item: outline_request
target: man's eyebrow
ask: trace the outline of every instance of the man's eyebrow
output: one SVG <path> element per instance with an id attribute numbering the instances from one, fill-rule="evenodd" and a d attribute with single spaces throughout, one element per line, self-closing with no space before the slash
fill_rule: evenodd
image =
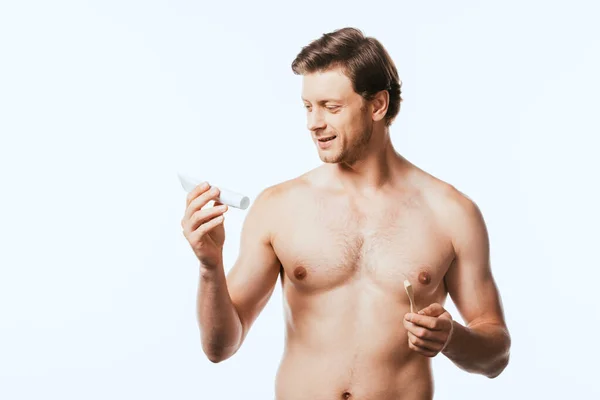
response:
<path id="1" fill-rule="evenodd" d="M 321 105 L 331 102 L 338 103 L 343 103 L 343 100 L 334 98 L 329 98 L 331 99 L 327 99 L 319 100 L 317 103 Z M 308 100 L 307 100 L 302 97 L 302 101 L 304 102 L 308 102 Z"/>

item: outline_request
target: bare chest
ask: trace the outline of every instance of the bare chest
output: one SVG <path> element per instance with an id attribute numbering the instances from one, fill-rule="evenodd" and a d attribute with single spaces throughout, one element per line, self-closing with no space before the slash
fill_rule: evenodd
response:
<path id="1" fill-rule="evenodd" d="M 383 201 L 377 204 L 357 205 L 347 201 L 327 201 L 317 199 L 298 208 L 282 220 L 274 244 L 274 249 L 282 264 L 285 280 L 299 292 L 310 293 L 326 291 L 358 280 L 367 281 L 387 292 L 400 293 L 404 292 L 404 280 L 408 279 L 419 293 L 426 296 L 436 291 L 443 282 L 443 278 L 453 256 L 452 247 L 438 227 L 432 213 L 416 199 L 404 201 Z"/>

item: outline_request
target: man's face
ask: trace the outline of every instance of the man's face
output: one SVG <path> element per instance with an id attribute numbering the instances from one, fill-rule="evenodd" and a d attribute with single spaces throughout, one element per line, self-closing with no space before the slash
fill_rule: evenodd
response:
<path id="1" fill-rule="evenodd" d="M 360 159 L 367 146 L 372 134 L 373 122 L 369 115 L 369 108 L 361 96 L 354 92 L 350 79 L 339 69 L 331 70 L 304 75 L 303 79 L 302 98 L 307 111 L 307 124 L 322 161 L 326 163 L 346 163 L 350 165 Z M 318 140 L 333 137 L 335 138 L 326 142 Z"/>

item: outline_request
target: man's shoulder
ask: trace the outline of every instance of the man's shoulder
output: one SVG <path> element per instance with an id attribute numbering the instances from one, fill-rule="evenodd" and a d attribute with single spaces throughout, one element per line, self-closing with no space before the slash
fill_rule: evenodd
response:
<path id="1" fill-rule="evenodd" d="M 254 200 L 246 217 L 246 221 L 255 221 L 255 226 L 259 226 L 264 235 L 271 241 L 282 229 L 283 223 L 287 218 L 286 216 L 290 214 L 290 210 L 295 210 L 303 204 L 301 200 L 306 198 L 306 187 L 309 186 L 304 176 L 300 176 L 270 185 L 261 190 Z"/>
<path id="2" fill-rule="evenodd" d="M 435 176 L 427 174 L 427 182 L 423 187 L 425 196 L 434 212 L 441 218 L 445 220 L 450 220 L 454 222 L 468 218 L 477 217 L 480 213 L 479 207 L 473 199 L 454 185 Z"/>
<path id="3" fill-rule="evenodd" d="M 445 235 L 450 239 L 455 251 L 460 252 L 460 249 L 477 248 L 483 252 L 487 248 L 488 234 L 485 220 L 482 212 L 478 205 L 473 199 L 453 185 L 436 178 L 436 182 L 432 184 L 429 195 L 430 200 L 429 202 L 438 226 Z"/>
<path id="4" fill-rule="evenodd" d="M 296 199 L 301 198 L 303 193 L 306 193 L 311 187 L 311 175 L 313 171 L 309 171 L 300 175 L 265 187 L 258 195 L 254 203 L 259 203 L 263 207 L 268 208 L 272 211 L 276 208 L 282 206 L 287 206 Z"/>

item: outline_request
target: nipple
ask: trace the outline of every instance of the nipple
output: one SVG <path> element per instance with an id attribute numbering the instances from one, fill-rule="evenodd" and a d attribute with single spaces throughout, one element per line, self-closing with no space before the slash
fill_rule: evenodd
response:
<path id="1" fill-rule="evenodd" d="M 301 280 L 305 278 L 307 274 L 307 272 L 305 268 L 301 266 L 298 266 L 294 271 L 294 276 L 299 280 Z"/>
<path id="2" fill-rule="evenodd" d="M 423 271 L 419 274 L 418 279 L 421 284 L 428 285 L 431 281 L 431 277 L 429 273 L 425 271 Z"/>

